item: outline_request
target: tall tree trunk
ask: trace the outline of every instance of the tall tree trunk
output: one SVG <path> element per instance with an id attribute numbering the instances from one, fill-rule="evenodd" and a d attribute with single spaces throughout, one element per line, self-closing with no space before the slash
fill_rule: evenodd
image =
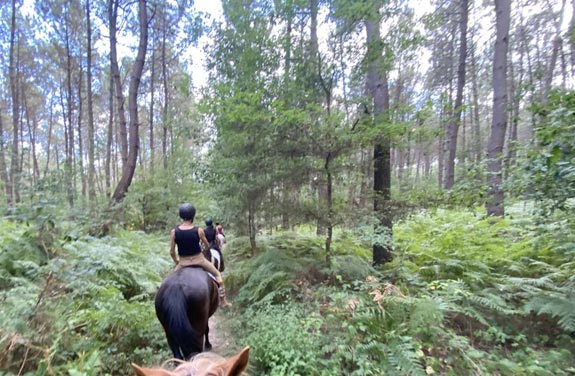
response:
<path id="1" fill-rule="evenodd" d="M 257 227 L 255 221 L 255 215 L 254 200 L 250 200 L 248 206 L 248 234 L 250 242 L 251 253 L 252 257 L 257 255 L 257 250 L 256 237 Z"/>
<path id="2" fill-rule="evenodd" d="M 149 139 L 150 161 L 150 172 L 153 173 L 154 169 L 155 152 L 154 147 L 154 107 L 155 103 L 154 101 L 155 97 L 154 93 L 155 65 L 155 55 L 156 51 L 153 45 L 153 38 L 152 41 L 152 52 L 151 61 L 150 84 L 150 93 L 149 122 Z"/>
<path id="3" fill-rule="evenodd" d="M 83 111 L 82 86 L 82 82 L 83 72 L 81 66 L 80 68 L 78 78 L 78 103 L 77 126 L 78 150 L 78 167 L 81 183 L 81 193 L 82 203 L 84 206 L 87 193 L 87 185 L 86 176 L 84 168 L 84 147 L 82 127 Z"/>
<path id="4" fill-rule="evenodd" d="M 16 40 L 16 0 L 12 0 L 12 6 L 10 40 L 9 67 L 9 76 L 12 105 L 12 114 L 13 136 L 11 152 L 11 162 L 10 167 L 9 182 L 6 186 L 6 192 L 9 206 L 12 206 L 19 201 L 19 177 L 20 173 L 19 168 L 19 139 L 20 109 L 18 85 L 18 70 L 17 66 L 19 63 L 17 53 L 17 48 L 16 44 L 20 42 Z"/>
<path id="5" fill-rule="evenodd" d="M 114 118 L 114 80 L 112 75 L 110 73 L 109 90 L 108 96 L 109 102 L 109 109 L 108 107 L 109 117 L 107 131 L 106 146 L 105 169 L 105 191 L 107 196 L 111 193 L 111 161 L 113 144 L 114 126 L 113 128 Z"/>
<path id="6" fill-rule="evenodd" d="M 29 130 L 30 134 L 31 149 L 32 157 L 32 161 L 33 181 L 35 185 L 40 179 L 40 170 L 38 161 L 36 140 L 37 140 L 38 121 L 35 116 L 31 124 L 33 124 L 32 129 Z"/>
<path id="7" fill-rule="evenodd" d="M 28 102 L 25 88 L 23 86 L 22 91 L 22 98 L 24 106 L 26 117 L 26 124 L 28 132 L 29 142 L 29 170 L 31 173 L 31 183 L 34 187 L 36 185 L 39 179 L 39 171 L 37 155 L 36 150 L 36 135 L 37 127 L 38 123 L 35 115 L 30 115 L 34 113 L 34 109 L 30 108 L 30 103 Z M 30 117 L 34 117 L 31 121 Z"/>
<path id="8" fill-rule="evenodd" d="M 168 121 L 169 113 L 168 115 L 169 103 L 168 78 L 167 65 L 167 56 L 166 52 L 167 36 L 167 22 L 165 12 L 164 14 L 163 24 L 162 45 L 162 53 L 161 62 L 162 75 L 164 94 L 164 100 L 162 114 L 162 159 L 164 168 L 167 169 L 168 165 L 167 147 L 168 131 Z"/>
<path id="9" fill-rule="evenodd" d="M 325 159 L 325 169 L 327 180 L 327 190 L 326 194 L 327 206 L 327 235 L 325 238 L 325 262 L 328 267 L 331 267 L 331 243 L 333 236 L 333 219 L 334 215 L 333 208 L 333 180 L 330 167 L 332 156 L 330 152 Z"/>
<path id="10" fill-rule="evenodd" d="M 312 74 L 312 81 L 314 84 L 322 80 L 320 68 L 321 61 L 320 61 L 318 36 L 317 29 L 318 19 L 317 21 L 318 13 L 318 0 L 309 0 L 310 14 L 310 30 L 309 53 L 309 62 Z M 317 195 L 318 202 L 326 202 L 327 198 L 327 188 L 325 183 L 321 176 L 316 179 Z M 317 219 L 316 228 L 316 236 L 322 236 L 326 234 L 325 220 L 321 216 Z M 319 97 L 316 97 L 314 92 L 313 98 L 320 102 Z M 310 89 L 315 90 L 315 85 Z M 329 101 L 329 97 L 327 94 L 326 97 Z"/>
<path id="11" fill-rule="evenodd" d="M 113 195 L 113 199 L 116 203 L 122 201 L 126 194 L 131 183 L 136 168 L 139 145 L 139 125 L 137 101 L 138 91 L 144 66 L 147 47 L 148 35 L 148 24 L 146 0 L 139 0 L 139 25 L 140 37 L 137 56 L 132 69 L 130 81 L 128 102 L 130 117 L 129 148 L 128 160 L 122 171 L 122 176 Z"/>
<path id="12" fill-rule="evenodd" d="M 519 67 L 518 66 L 519 71 L 515 79 L 514 66 L 510 55 L 510 89 L 509 91 L 511 100 L 510 123 L 510 129 L 507 146 L 507 155 L 505 159 L 505 178 L 508 177 L 515 163 L 518 145 L 518 131 L 520 108 L 523 91 L 523 55 L 520 48 L 520 56 L 518 61 Z"/>
<path id="13" fill-rule="evenodd" d="M 571 54 L 570 52 L 571 57 L 570 62 L 571 60 L 571 75 L 575 77 L 575 0 L 571 0 L 572 10 L 572 17 L 570 22 L 569 31 L 569 38 L 570 46 Z"/>
<path id="14" fill-rule="evenodd" d="M 67 146 L 66 151 L 65 170 L 67 187 L 66 185 L 68 203 L 71 208 L 74 204 L 74 194 L 75 178 L 73 162 L 74 150 L 74 137 L 73 114 L 73 104 L 72 73 L 72 58 L 70 48 L 70 37 L 69 22 L 67 19 L 65 27 L 66 59 L 66 114 L 68 127 L 66 144 Z M 70 15 L 66 15 L 67 18 Z"/>
<path id="15" fill-rule="evenodd" d="M 369 177 L 373 176 L 372 168 L 373 170 L 372 156 L 370 151 L 362 149 L 361 152 L 361 164 L 362 168 L 360 189 L 359 200 L 359 206 L 362 210 L 367 209 L 368 205 L 368 198 L 370 195 L 371 178 Z"/>
<path id="16" fill-rule="evenodd" d="M 96 198 L 95 181 L 95 149 L 93 108 L 92 77 L 92 40 L 90 0 L 86 0 L 87 39 L 87 53 L 86 57 L 87 73 L 87 85 L 88 129 L 88 137 L 87 141 L 88 145 L 88 193 L 90 205 L 93 206 Z"/>
<path id="17" fill-rule="evenodd" d="M 123 166 L 127 165 L 128 153 L 127 123 L 124 108 L 124 99 L 122 87 L 122 83 L 119 68 L 117 57 L 117 19 L 119 3 L 120 0 L 108 0 L 108 8 L 110 40 L 110 53 L 111 73 L 113 78 L 116 96 L 118 120 L 119 140 L 122 165 Z"/>
<path id="18" fill-rule="evenodd" d="M 0 108 L 0 178 L 2 182 L 6 190 L 9 183 L 8 171 L 7 170 L 5 153 L 4 134 L 4 126 L 1 107 Z"/>
<path id="19" fill-rule="evenodd" d="M 496 38 L 494 50 L 493 67 L 493 115 L 491 131 L 488 146 L 487 184 L 488 188 L 486 205 L 487 215 L 504 217 L 504 194 L 502 178 L 502 154 L 507 124 L 507 57 L 509 38 L 510 16 L 510 0 L 495 0 L 496 20 Z"/>
<path id="20" fill-rule="evenodd" d="M 471 50 L 471 72 L 473 104 L 473 147 L 474 161 L 477 165 L 481 159 L 482 150 L 481 145 L 481 125 L 479 107 L 478 73 L 478 69 L 475 56 L 475 45 Z"/>
<path id="21" fill-rule="evenodd" d="M 563 19 L 564 10 L 566 2 L 566 0 L 562 0 L 562 6 L 559 14 L 559 18 L 556 22 L 556 34 L 553 40 L 551 57 L 550 57 L 548 69 L 546 71 L 545 75 L 543 91 L 542 95 L 543 103 L 547 103 L 548 101 L 549 93 L 551 89 L 554 76 L 554 73 L 561 45 L 562 45 L 561 26 Z M 549 10 L 552 12 L 552 9 Z"/>
<path id="22" fill-rule="evenodd" d="M 318 41 L 317 28 L 318 20 L 317 22 L 318 10 L 318 4 L 319 0 L 309 0 L 310 8 L 310 56 L 315 59 L 319 58 L 318 53 Z M 318 63 L 316 60 L 316 64 Z"/>
<path id="23" fill-rule="evenodd" d="M 438 187 L 441 188 L 443 183 L 444 169 L 444 150 L 445 134 L 442 132 L 440 132 L 438 143 L 438 151 L 437 155 L 438 161 L 437 166 L 438 164 L 438 172 L 437 179 Z M 444 102 L 445 100 L 445 95 L 442 95 L 441 102 L 441 107 L 439 117 L 439 124 L 440 130 L 443 126 L 444 121 L 446 114 L 445 116 L 446 111 L 445 110 L 446 106 Z"/>
<path id="24" fill-rule="evenodd" d="M 293 98 L 291 84 L 291 74 L 292 32 L 293 10 L 293 2 L 289 0 L 285 2 L 286 12 L 286 31 L 284 47 L 285 54 L 284 63 L 285 68 L 283 80 L 284 92 L 287 96 L 287 101 L 291 107 L 293 104 Z M 292 197 L 290 195 L 291 184 L 285 182 L 280 185 L 281 189 L 280 199 L 281 201 L 281 205 L 280 209 L 282 229 L 285 230 L 289 229 L 291 201 Z"/>
<path id="25" fill-rule="evenodd" d="M 380 20 L 379 7 L 375 4 L 369 17 L 366 18 L 365 23 L 367 46 L 367 84 L 369 93 L 373 101 L 373 121 L 377 124 L 387 121 L 389 115 L 389 93 L 387 71 L 384 61 L 383 50 L 383 41 L 381 40 L 379 24 Z M 391 177 L 390 146 L 389 135 L 383 134 L 375 142 L 373 155 L 374 167 L 374 213 L 379 223 L 377 224 L 378 230 L 383 230 L 390 238 L 392 230 L 392 218 L 389 210 Z M 377 243 L 373 245 L 373 265 L 376 266 L 392 260 L 391 240 L 385 244 Z"/>
<path id="26" fill-rule="evenodd" d="M 55 105 L 51 99 L 49 111 L 48 130 L 46 150 L 46 161 L 44 169 L 43 176 L 46 177 L 48 173 L 50 165 L 52 145 L 52 138 L 54 121 L 54 117 L 53 108 Z"/>
<path id="27" fill-rule="evenodd" d="M 468 12 L 468 0 L 460 0 L 460 42 L 458 66 L 456 96 L 453 111 L 453 115 L 448 124 L 446 136 L 446 143 L 447 157 L 445 164 L 444 188 L 448 190 L 451 189 L 454 183 L 456 150 L 457 146 L 458 132 L 461 121 L 463 98 L 463 92 L 465 84 L 465 73 L 467 50 L 467 34 Z"/>

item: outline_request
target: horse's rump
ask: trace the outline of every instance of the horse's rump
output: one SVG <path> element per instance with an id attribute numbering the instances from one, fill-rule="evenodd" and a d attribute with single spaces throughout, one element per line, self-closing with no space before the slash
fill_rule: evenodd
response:
<path id="1" fill-rule="evenodd" d="M 216 310 L 218 303 L 217 287 L 202 268 L 196 267 L 182 267 L 170 274 L 162 283 L 156 295 L 155 306 L 157 316 L 165 331 L 168 343 L 176 358 L 186 359 L 192 354 L 202 352 L 204 348 L 204 338 L 208 325 L 208 319 Z"/>

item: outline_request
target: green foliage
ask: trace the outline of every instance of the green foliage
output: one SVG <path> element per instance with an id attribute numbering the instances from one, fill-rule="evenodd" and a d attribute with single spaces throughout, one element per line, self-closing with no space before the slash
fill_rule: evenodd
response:
<path id="1" fill-rule="evenodd" d="M 522 170 L 515 178 L 523 194 L 536 200 L 540 204 L 540 208 L 545 212 L 557 209 L 564 210 L 570 210 L 572 205 L 568 201 L 575 196 L 575 91 L 565 91 L 557 90 L 550 93 L 548 103 L 544 105 L 539 105 L 533 110 L 542 117 L 541 124 L 537 127 L 535 135 L 536 147 L 530 148 Z"/>
<path id="2" fill-rule="evenodd" d="M 338 369 L 333 366 L 328 360 L 323 359 L 321 326 L 323 321 L 319 314 L 307 310 L 302 306 L 276 305 L 265 304 L 256 309 L 248 309 L 245 314 L 252 317 L 247 327 L 241 329 L 251 334 L 247 335 L 247 342 L 253 344 L 250 359 L 250 363 L 258 368 L 258 374 L 279 376 L 284 375 L 330 375 L 338 373 Z"/>
<path id="3" fill-rule="evenodd" d="M 166 240 L 135 232 L 117 232 L 116 238 L 102 238 L 81 237 L 76 240 L 59 241 L 61 245 L 54 256 L 43 265 L 24 264 L 26 272 L 25 277 L 7 275 L 7 284 L 0 292 L 3 301 L 0 330 L 1 346 L 12 349 L 0 358 L 0 363 L 7 369 L 17 369 L 23 352 L 28 352 L 27 369 L 36 369 L 36 375 L 64 374 L 75 375 L 99 375 L 103 374 L 126 375 L 132 372 L 129 368 L 130 361 L 136 361 L 166 358 L 168 354 L 162 351 L 165 340 L 150 302 L 162 277 L 171 266 L 167 250 Z"/>
<path id="4" fill-rule="evenodd" d="M 573 219 L 556 214 L 558 221 L 541 223 L 526 215 L 527 209 L 510 207 L 511 219 L 480 218 L 473 213 L 444 210 L 417 213 L 396 224 L 394 230 L 397 258 L 378 273 L 369 266 L 370 239 L 358 239 L 359 228 L 349 232 L 339 231 L 334 236 L 332 265 L 329 269 L 325 263 L 324 239 L 308 233 L 283 232 L 261 238 L 259 253 L 252 257 L 248 238 L 231 238 L 227 244 L 226 285 L 235 304 L 228 318 L 237 338 L 251 346 L 251 367 L 260 375 L 415 375 L 434 374 L 569 375 L 575 370 L 574 307 L 575 264 L 571 261 L 574 251 Z M 117 231 L 114 237 L 95 238 L 54 231 L 50 256 L 39 264 L 30 260 L 13 261 L 9 269 L 0 268 L 3 284 L 0 294 L 0 347 L 10 350 L 0 356 L 0 366 L 11 376 L 19 371 L 24 353 L 29 352 L 23 375 L 129 375 L 129 362 L 156 364 L 170 357 L 151 302 L 161 278 L 171 267 L 167 246 L 167 236 L 154 236 L 136 231 Z M 6 220 L 0 227 L 0 238 L 27 248 L 38 238 L 24 235 L 29 229 Z"/>
<path id="5" fill-rule="evenodd" d="M 570 275 L 565 282 L 559 282 L 559 285 L 552 284 L 549 289 L 539 288 L 534 297 L 526 304 L 525 309 L 528 311 L 533 311 L 540 315 L 545 314 L 553 317 L 558 320 L 558 324 L 566 333 L 575 332 L 575 277 L 571 274 L 573 270 L 569 270 Z"/>
<path id="6" fill-rule="evenodd" d="M 211 198 L 209 186 L 198 182 L 194 180 L 194 174 L 206 174 L 202 170 L 206 168 L 200 164 L 192 164 L 187 156 L 178 156 L 182 161 L 176 166 L 171 166 L 167 169 L 156 170 L 152 175 L 141 181 L 137 181 L 133 183 L 122 205 L 122 216 L 115 222 L 121 222 L 124 228 L 148 231 L 166 231 L 179 222 L 178 209 L 183 202 L 191 202 L 196 208 L 196 222 L 201 223 L 206 215 L 213 215 L 209 203 Z"/>
<path id="7" fill-rule="evenodd" d="M 370 258 L 369 251 L 347 233 L 338 233 L 334 238 L 332 264 L 329 269 L 325 263 L 325 256 L 324 239 L 311 234 L 288 232 L 281 232 L 276 235 L 260 238 L 260 254 L 255 258 L 248 258 L 249 252 L 249 245 L 246 238 L 235 238 L 227 245 L 227 249 L 234 249 L 233 254 L 229 255 L 229 263 L 234 265 L 233 270 L 226 273 L 226 287 L 232 291 L 239 290 L 236 302 L 242 304 L 249 305 L 262 300 L 271 300 L 277 303 L 285 300 L 287 296 L 292 295 L 300 296 L 300 286 L 314 284 L 324 280 L 331 276 L 335 276 L 339 282 L 356 280 L 363 277 L 373 270 L 366 261 Z"/>
<path id="8" fill-rule="evenodd" d="M 300 262 L 311 255 L 321 257 L 319 242 L 307 242 L 300 236 L 282 234 L 276 237 L 266 237 L 260 254 L 254 259 L 245 259 L 248 251 L 240 252 L 235 262 L 245 279 L 235 286 L 242 304 L 249 300 L 249 307 L 236 326 L 237 336 L 247 336 L 257 355 L 256 369 L 265 375 L 308 374 L 312 375 L 335 374 L 361 375 L 474 374 L 528 375 L 569 374 L 575 365 L 572 353 L 575 343 L 569 335 L 573 330 L 573 264 L 565 261 L 573 251 L 570 232 L 558 232 L 556 227 L 538 224 L 517 208 L 510 208 L 511 219 L 480 218 L 473 213 L 441 210 L 413 215 L 395 225 L 394 236 L 397 256 L 380 277 L 372 269 L 360 267 L 366 260 L 358 257 L 362 252 L 352 251 L 334 258 L 332 273 L 325 273 L 323 283 L 314 283 L 309 272 L 304 279 L 294 277 Z M 278 272 L 292 284 L 283 285 L 272 277 Z M 561 228 L 570 228 L 570 221 L 563 221 Z M 298 334 L 296 327 L 305 328 L 305 335 Z M 262 293 L 262 287 L 277 286 Z M 340 239 L 349 240 L 348 235 L 340 234 Z M 264 326 L 248 324 L 262 321 Z"/>

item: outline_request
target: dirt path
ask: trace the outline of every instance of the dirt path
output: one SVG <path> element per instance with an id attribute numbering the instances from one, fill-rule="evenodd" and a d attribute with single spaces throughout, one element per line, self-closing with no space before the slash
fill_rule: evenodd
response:
<path id="1" fill-rule="evenodd" d="M 227 320 L 231 320 L 231 315 L 225 313 L 219 310 L 209 319 L 209 325 L 210 329 L 209 336 L 210 341 L 213 347 L 211 351 L 219 355 L 226 357 L 234 354 L 238 349 L 237 345 L 230 332 L 229 328 L 226 324 Z"/>

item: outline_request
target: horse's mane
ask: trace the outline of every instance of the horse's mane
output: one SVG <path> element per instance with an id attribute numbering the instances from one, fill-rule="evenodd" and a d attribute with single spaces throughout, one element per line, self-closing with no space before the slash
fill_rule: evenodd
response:
<path id="1" fill-rule="evenodd" d="M 172 359 L 165 362 L 163 368 L 147 368 L 141 367 L 136 364 L 132 363 L 132 367 L 138 376 L 232 376 L 239 376 L 246 369 L 249 358 L 249 347 L 245 347 L 240 352 L 228 359 L 222 357 L 213 353 L 202 353 L 195 356 L 189 361 L 185 361 L 176 359 Z M 175 369 L 170 371 L 165 365 L 170 362 L 175 362 L 179 364 Z"/>
<path id="2" fill-rule="evenodd" d="M 175 362 L 180 364 L 175 369 L 171 371 L 174 376 L 200 376 L 205 374 L 217 365 L 226 360 L 222 356 L 209 352 L 197 354 L 188 361 L 179 360 L 174 358 L 164 362 L 163 368 L 165 368 L 166 364 L 170 362 Z"/>

